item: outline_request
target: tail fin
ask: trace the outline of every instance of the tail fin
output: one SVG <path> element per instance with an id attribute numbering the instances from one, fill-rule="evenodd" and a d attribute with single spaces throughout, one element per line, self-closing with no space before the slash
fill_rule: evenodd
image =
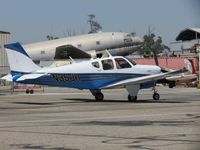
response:
<path id="1" fill-rule="evenodd" d="M 194 74 L 195 73 L 194 68 L 194 67 L 190 61 L 191 60 L 185 59 L 184 58 L 184 62 L 185 68 L 190 72 L 188 73 Z"/>
<path id="2" fill-rule="evenodd" d="M 35 64 L 31 59 L 24 49 L 21 45 L 21 44 L 17 42 L 18 43 L 7 44 L 3 46 L 6 48 L 8 59 L 10 65 L 10 69 L 12 74 L 15 73 L 20 73 L 24 74 L 25 73 L 29 73 L 37 70 L 41 68 Z"/>

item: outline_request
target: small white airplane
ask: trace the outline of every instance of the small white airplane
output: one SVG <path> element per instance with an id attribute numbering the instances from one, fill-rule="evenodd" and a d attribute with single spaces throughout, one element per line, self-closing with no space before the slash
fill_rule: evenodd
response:
<path id="1" fill-rule="evenodd" d="M 96 100 L 101 101 L 105 98 L 101 91 L 103 89 L 119 87 L 125 87 L 128 92 L 128 100 L 131 102 L 137 101 L 137 94 L 140 89 L 153 87 L 154 91 L 153 98 L 155 100 L 159 100 L 160 96 L 156 91 L 154 87 L 156 86 L 156 81 L 160 79 L 164 79 L 172 75 L 175 75 L 183 71 L 184 69 L 168 72 L 163 73 L 163 69 L 158 66 L 152 65 L 139 65 L 135 63 L 127 58 L 120 56 L 112 56 L 107 51 L 108 57 L 93 59 L 81 62 L 74 62 L 71 64 L 53 68 L 41 68 L 34 63 L 19 42 L 5 45 L 10 66 L 13 81 L 25 84 L 33 84 L 54 86 L 75 88 L 80 89 L 89 89 Z"/>
<path id="2" fill-rule="evenodd" d="M 28 44 L 23 45 L 23 46 L 26 50 L 27 54 L 31 57 L 33 61 L 37 62 L 38 61 L 48 61 L 66 59 L 70 57 L 78 59 L 83 59 L 96 58 L 97 56 L 102 54 L 106 49 L 113 55 L 127 55 L 133 53 L 133 52 L 141 49 L 141 45 L 143 41 L 143 39 L 130 33 L 118 32 L 101 32 L 99 33 L 87 34 L 69 37 L 52 40 L 39 42 Z"/>

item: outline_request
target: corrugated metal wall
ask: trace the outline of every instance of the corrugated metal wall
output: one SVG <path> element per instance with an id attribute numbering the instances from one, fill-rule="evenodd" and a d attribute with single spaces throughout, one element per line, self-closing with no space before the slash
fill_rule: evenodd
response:
<path id="1" fill-rule="evenodd" d="M 3 75 L 8 74 L 10 71 L 8 62 L 7 55 L 5 50 L 4 45 L 5 44 L 9 43 L 10 41 L 11 36 L 9 32 L 0 31 L 0 77 Z"/>
<path id="2" fill-rule="evenodd" d="M 4 48 L 4 44 L 6 44 L 10 42 L 10 34 L 5 32 L 0 32 L 0 67 L 8 67 L 9 66 L 6 53 Z"/>

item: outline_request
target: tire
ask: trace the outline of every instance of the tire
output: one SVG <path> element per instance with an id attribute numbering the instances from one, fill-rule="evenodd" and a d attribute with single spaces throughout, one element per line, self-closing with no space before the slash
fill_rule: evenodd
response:
<path id="1" fill-rule="evenodd" d="M 159 100 L 160 99 L 160 95 L 158 93 L 154 93 L 153 96 L 154 101 L 155 100 Z"/>
<path id="2" fill-rule="evenodd" d="M 96 101 L 103 101 L 104 97 L 105 96 L 101 93 L 96 93 L 95 97 Z"/>
<path id="3" fill-rule="evenodd" d="M 26 89 L 26 94 L 29 94 L 30 91 L 28 90 L 30 89 Z"/>
<path id="4" fill-rule="evenodd" d="M 134 96 L 128 95 L 128 101 L 131 102 L 137 102 L 137 96 Z"/>
<path id="5" fill-rule="evenodd" d="M 30 94 L 33 94 L 34 92 L 34 90 L 32 88 L 30 91 Z"/>

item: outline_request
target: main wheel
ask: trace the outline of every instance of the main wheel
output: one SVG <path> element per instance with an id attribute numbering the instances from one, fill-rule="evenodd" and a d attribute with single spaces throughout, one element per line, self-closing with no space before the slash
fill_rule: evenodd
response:
<path id="1" fill-rule="evenodd" d="M 28 90 L 30 89 L 26 89 L 26 94 L 29 94 L 30 91 Z"/>
<path id="2" fill-rule="evenodd" d="M 155 100 L 159 100 L 160 99 L 160 95 L 158 93 L 154 93 L 153 96 L 154 101 Z"/>
<path id="3" fill-rule="evenodd" d="M 128 101 L 131 102 L 136 102 L 137 100 L 137 96 L 134 96 L 128 95 Z"/>
<path id="4" fill-rule="evenodd" d="M 104 95 L 100 92 L 101 93 L 96 93 L 95 96 L 96 101 L 103 101 L 104 97 Z"/>
<path id="5" fill-rule="evenodd" d="M 32 88 L 30 91 L 30 94 L 33 94 L 34 92 L 34 90 Z"/>

